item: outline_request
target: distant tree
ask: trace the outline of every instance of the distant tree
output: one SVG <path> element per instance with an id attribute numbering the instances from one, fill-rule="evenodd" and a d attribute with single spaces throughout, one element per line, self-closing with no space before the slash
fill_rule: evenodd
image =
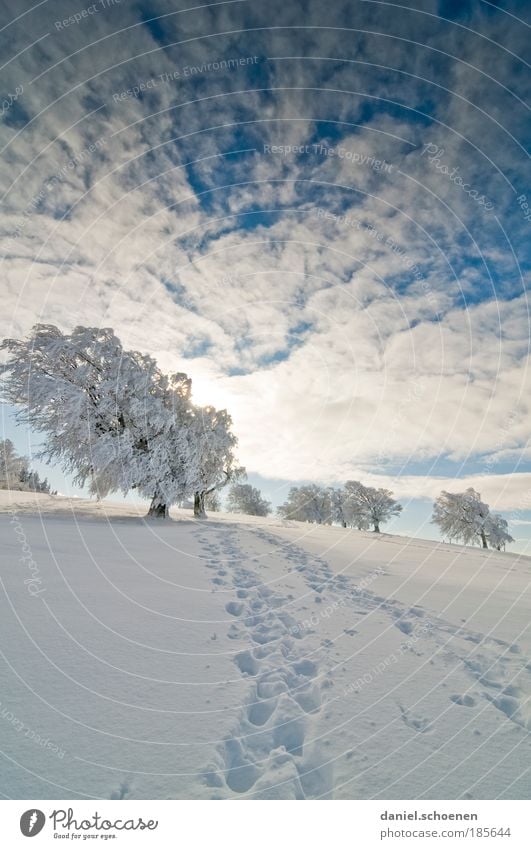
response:
<path id="1" fill-rule="evenodd" d="M 330 506 L 330 515 L 332 523 L 336 523 L 346 528 L 349 524 L 349 518 L 344 489 L 329 488 Z"/>
<path id="2" fill-rule="evenodd" d="M 515 541 L 508 532 L 508 523 L 503 517 L 498 514 L 490 514 L 485 529 L 486 537 L 491 548 L 499 550 L 505 550 L 505 545 Z"/>
<path id="3" fill-rule="evenodd" d="M 348 517 L 347 524 L 360 529 L 368 529 L 372 524 L 374 532 L 380 533 L 380 525 L 388 521 L 402 511 L 402 506 L 392 497 L 393 493 L 387 489 L 368 487 L 357 481 L 347 481 L 345 485 L 344 508 L 345 513 Z"/>
<path id="4" fill-rule="evenodd" d="M 287 501 L 278 508 L 278 514 L 287 519 L 294 519 L 298 521 L 309 522 L 320 524 L 332 524 L 332 509 L 330 492 L 327 488 L 314 484 L 309 484 L 298 487 L 292 487 L 289 491 Z"/>
<path id="5" fill-rule="evenodd" d="M 40 490 L 38 491 L 45 493 L 50 493 L 50 486 L 48 481 L 46 477 L 45 480 L 40 482 Z"/>
<path id="6" fill-rule="evenodd" d="M 365 505 L 360 500 L 357 496 L 357 488 L 352 485 L 356 482 L 348 482 L 344 488 L 336 489 L 330 488 L 331 512 L 332 522 L 339 524 L 344 527 L 354 527 L 360 530 L 365 530 L 369 529 L 371 524 L 370 517 Z"/>
<path id="7" fill-rule="evenodd" d="M 6 489 L 22 491 L 33 491 L 43 493 L 50 493 L 50 488 L 47 479 L 42 481 L 37 472 L 29 468 L 29 464 L 27 458 L 17 454 L 13 444 L 10 439 L 0 440 L 0 489 Z"/>
<path id="8" fill-rule="evenodd" d="M 271 506 L 270 502 L 263 499 L 260 490 L 248 484 L 242 483 L 234 483 L 229 491 L 227 498 L 227 504 L 229 512 L 243 513 L 255 516 L 267 516 L 271 511 Z"/>
<path id="9" fill-rule="evenodd" d="M 0 441 L 0 489 L 14 489 L 15 485 L 21 483 L 24 476 L 28 472 L 26 459 L 17 455 L 15 448 L 11 440 L 7 439 Z"/>
<path id="10" fill-rule="evenodd" d="M 438 526 L 443 536 L 449 540 L 461 541 L 465 544 L 477 544 L 486 549 L 490 541 L 492 547 L 500 549 L 507 543 L 514 541 L 508 533 L 508 524 L 499 514 L 491 514 L 488 504 L 482 501 L 479 493 L 472 488 L 468 488 L 465 492 L 451 493 L 443 490 L 434 503 L 432 522 Z"/>
<path id="11" fill-rule="evenodd" d="M 366 515 L 362 510 L 347 488 L 330 488 L 331 518 L 332 522 L 343 527 L 354 527 L 365 530 L 370 527 L 370 522 Z"/>
<path id="12" fill-rule="evenodd" d="M 284 518 L 303 522 L 307 520 L 306 514 L 304 510 L 304 506 L 302 502 L 299 498 L 299 487 L 291 487 L 286 500 L 282 505 L 278 506 L 277 511 L 278 515 Z"/>

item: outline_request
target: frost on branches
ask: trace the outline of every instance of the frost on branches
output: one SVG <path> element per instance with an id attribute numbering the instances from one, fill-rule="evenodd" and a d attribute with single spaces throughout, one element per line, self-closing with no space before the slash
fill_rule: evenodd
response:
<path id="1" fill-rule="evenodd" d="M 460 541 L 466 544 L 479 544 L 485 549 L 489 547 L 499 550 L 504 550 L 506 543 L 515 542 L 508 532 L 508 523 L 500 514 L 491 513 L 488 505 L 481 500 L 480 494 L 472 488 L 468 488 L 464 493 L 451 493 L 443 490 L 434 503 L 432 522 L 438 525 L 443 536 L 450 541 Z"/>
<path id="2" fill-rule="evenodd" d="M 167 516 L 170 505 L 194 494 L 197 515 L 204 516 L 204 497 L 231 480 L 237 471 L 234 454 L 237 441 L 231 431 L 232 422 L 228 412 L 194 406 L 191 397 L 191 380 L 183 373 L 164 375 L 152 358 L 135 351 L 126 351 L 111 329 L 77 327 L 68 336 L 52 325 L 36 325 L 27 340 L 6 339 L 1 347 L 8 352 L 8 360 L 2 367 L 5 400 L 21 409 L 17 417 L 46 436 L 42 456 L 50 462 L 58 461 L 80 486 L 88 484 L 91 493 L 100 498 L 111 492 L 134 490 L 151 500 L 149 516 Z"/>

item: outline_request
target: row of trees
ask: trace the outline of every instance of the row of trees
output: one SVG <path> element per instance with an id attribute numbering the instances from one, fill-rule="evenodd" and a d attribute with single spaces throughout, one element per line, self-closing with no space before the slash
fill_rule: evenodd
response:
<path id="1" fill-rule="evenodd" d="M 334 524 L 365 530 L 371 529 L 376 533 L 380 532 L 380 525 L 402 512 L 402 506 L 392 497 L 393 493 L 386 489 L 369 487 L 357 481 L 347 481 L 344 487 L 338 489 L 311 484 L 291 488 L 285 503 L 278 508 L 278 514 L 284 518 L 304 522 L 330 525 Z M 488 504 L 482 501 L 479 493 L 470 487 L 464 492 L 454 494 L 443 490 L 434 503 L 432 522 L 438 526 L 443 537 L 449 541 L 480 545 L 485 548 L 505 549 L 505 545 L 514 541 L 508 530 L 508 522 L 499 514 L 491 512 Z M 229 493 L 228 502 L 229 511 L 264 516 L 271 512 L 271 505 L 263 499 L 259 490 L 246 484 L 235 484 Z"/>
<path id="2" fill-rule="evenodd" d="M 343 488 L 324 487 L 317 484 L 310 484 L 292 487 L 284 504 L 276 510 L 282 518 L 305 522 L 330 525 L 334 524 L 366 530 L 371 528 L 378 533 L 381 525 L 401 512 L 402 506 L 392 497 L 393 493 L 386 489 L 368 487 L 357 481 L 347 481 Z M 246 483 L 239 482 L 233 484 L 228 493 L 226 507 L 228 511 L 257 516 L 268 516 L 272 511 L 271 503 L 263 498 L 260 490 Z M 219 510 L 222 504 L 216 499 L 212 509 Z"/>
<path id="3" fill-rule="evenodd" d="M 375 533 L 380 532 L 380 526 L 402 511 L 402 506 L 392 497 L 393 493 L 386 489 L 369 487 L 358 481 L 347 481 L 343 488 L 336 489 L 312 484 L 291 488 L 286 501 L 277 511 L 283 518 L 320 524 L 339 524 L 345 527 L 354 527 L 365 531 L 372 527 Z"/>
<path id="4" fill-rule="evenodd" d="M 50 487 L 46 478 L 42 481 L 37 472 L 30 468 L 28 458 L 18 455 L 11 440 L 10 439 L 0 440 L 0 489 L 31 491 L 42 493 L 50 493 Z"/>
<path id="5" fill-rule="evenodd" d="M 193 497 L 195 516 L 205 516 L 205 499 L 231 480 L 237 480 L 243 471 L 234 458 L 237 441 L 231 429 L 232 421 L 226 410 L 216 410 L 213 406 L 199 407 L 192 402 L 190 378 L 185 373 L 163 374 L 153 359 L 136 351 L 125 350 L 111 329 L 76 327 L 71 334 L 64 334 L 54 325 L 36 325 L 25 340 L 6 339 L 1 347 L 9 355 L 2 367 L 4 400 L 19 408 L 18 418 L 44 435 L 42 455 L 45 460 L 59 462 L 79 485 L 88 485 L 90 492 L 101 498 L 111 492 L 134 490 L 151 500 L 149 515 L 166 517 L 171 504 Z"/>

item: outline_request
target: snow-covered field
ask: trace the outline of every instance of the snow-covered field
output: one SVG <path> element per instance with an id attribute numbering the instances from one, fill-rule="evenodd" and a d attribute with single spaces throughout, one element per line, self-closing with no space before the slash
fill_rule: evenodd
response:
<path id="1" fill-rule="evenodd" d="M 530 558 L 399 537 L 247 517 L 217 515 L 198 523 L 186 512 L 174 511 L 174 521 L 143 521 L 136 507 L 0 492 L 0 635 L 2 652 L 0 701 L 1 795 L 10 798 L 497 798 L 528 798 L 531 787 L 531 719 Z"/>

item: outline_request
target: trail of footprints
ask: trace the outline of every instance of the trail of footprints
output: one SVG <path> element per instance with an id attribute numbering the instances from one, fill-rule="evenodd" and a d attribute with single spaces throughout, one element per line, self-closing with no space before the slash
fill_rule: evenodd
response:
<path id="1" fill-rule="evenodd" d="M 315 736 L 311 731 L 323 709 L 323 693 L 332 683 L 324 664 L 325 656 L 313 630 L 303 629 L 288 611 L 292 599 L 265 585 L 259 576 L 260 560 L 256 561 L 256 572 L 245 567 L 242 551 L 238 548 L 236 532 L 227 530 L 223 535 L 223 559 L 233 565 L 216 568 L 216 586 L 233 585 L 237 597 L 227 602 L 225 610 L 235 619 L 228 632 L 229 638 L 241 640 L 251 646 L 235 655 L 234 661 L 241 674 L 249 678 L 251 687 L 235 732 L 219 748 L 216 761 L 207 767 L 205 779 L 213 795 L 224 790 L 257 798 L 287 798 L 330 797 L 332 792 L 332 771 L 322 763 L 325 759 L 317 744 L 307 744 L 307 738 Z M 308 568 L 306 553 L 301 552 L 298 560 L 304 559 L 305 576 L 315 592 L 322 592 L 324 582 L 333 577 L 326 563 L 320 561 Z M 207 539 L 201 538 L 213 558 L 218 558 L 222 552 Z M 279 539 L 271 538 L 277 551 Z"/>
<path id="2" fill-rule="evenodd" d="M 236 654 L 234 661 L 239 670 L 253 684 L 234 733 L 219 746 L 215 761 L 206 767 L 204 778 L 213 798 L 239 793 L 252 798 L 333 798 L 333 775 L 322 744 L 306 743 L 319 735 L 314 732 L 326 703 L 326 691 L 334 686 L 328 640 L 318 641 L 315 629 L 304 628 L 288 613 L 293 596 L 282 595 L 266 585 L 259 577 L 260 558 L 254 559 L 255 571 L 246 568 L 247 557 L 239 547 L 237 530 L 223 528 L 217 545 L 210 535 L 198 537 L 212 558 L 206 565 L 217 573 L 212 581 L 217 587 L 234 587 L 236 598 L 228 601 L 225 610 L 235 620 L 229 628 L 228 637 L 245 641 L 251 647 Z M 448 696 L 454 705 L 471 709 L 485 699 L 512 721 L 527 731 L 531 731 L 531 702 L 525 694 L 531 687 L 531 662 L 519 656 L 519 647 L 452 625 L 436 617 L 428 636 L 448 646 L 447 655 L 460 660 L 472 680 L 470 692 Z M 284 559 L 288 571 L 300 572 L 311 593 L 308 600 L 319 605 L 325 592 L 328 603 L 351 604 L 353 617 L 361 617 L 377 609 L 387 614 L 406 639 L 413 635 L 425 616 L 424 608 L 416 606 L 410 608 L 356 586 L 350 578 L 335 574 L 323 559 L 311 556 L 294 544 L 279 543 L 279 538 L 262 529 L 252 529 L 252 534 L 270 545 L 276 556 Z M 417 715 L 397 702 L 402 721 L 414 732 L 429 733 L 434 726 L 430 718 Z M 468 645 L 481 643 L 481 650 L 471 655 Z M 357 631 L 353 627 L 345 633 L 354 636 Z M 416 651 L 413 641 L 410 651 Z"/>

